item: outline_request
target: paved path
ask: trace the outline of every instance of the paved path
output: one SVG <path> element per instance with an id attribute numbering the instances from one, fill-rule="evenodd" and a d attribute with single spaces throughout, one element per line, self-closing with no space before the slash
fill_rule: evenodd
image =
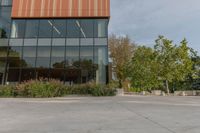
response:
<path id="1" fill-rule="evenodd" d="M 99 98 L 87 97 L 72 97 L 48 99 L 0 99 L 0 133 L 200 133 L 200 97 L 153 97 L 131 96 L 127 96 L 123 97 L 103 97 Z"/>

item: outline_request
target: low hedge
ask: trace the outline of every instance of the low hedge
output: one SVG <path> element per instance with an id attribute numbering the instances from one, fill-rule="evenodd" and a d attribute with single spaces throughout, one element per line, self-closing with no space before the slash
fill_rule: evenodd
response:
<path id="1" fill-rule="evenodd" d="M 97 85 L 93 83 L 84 84 L 80 85 L 68 86 L 70 85 L 64 85 L 63 82 L 62 82 L 55 80 L 43 81 L 45 80 L 29 80 L 31 81 L 24 82 L 15 86 L 8 85 L 0 87 L 0 97 L 23 97 L 38 98 L 59 97 L 67 95 L 82 95 L 101 96 L 113 96 L 116 94 L 116 90 L 108 86 L 102 85 Z"/>

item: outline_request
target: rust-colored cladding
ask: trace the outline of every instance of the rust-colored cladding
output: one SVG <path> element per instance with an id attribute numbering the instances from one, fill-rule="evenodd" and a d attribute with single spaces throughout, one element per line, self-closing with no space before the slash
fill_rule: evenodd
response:
<path id="1" fill-rule="evenodd" d="M 100 17 L 110 17 L 110 0 L 13 0 L 12 14 L 12 18 L 81 18 Z"/>

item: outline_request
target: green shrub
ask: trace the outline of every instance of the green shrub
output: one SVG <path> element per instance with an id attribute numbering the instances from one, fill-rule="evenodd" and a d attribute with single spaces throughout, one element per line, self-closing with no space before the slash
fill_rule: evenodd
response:
<path id="1" fill-rule="evenodd" d="M 67 91 L 66 92 L 66 87 L 64 86 L 62 82 L 54 80 L 47 81 L 39 80 L 29 80 L 31 81 L 24 82 L 16 86 L 16 90 L 17 96 L 26 97 L 35 97 L 39 98 L 46 97 L 59 97 L 65 95 Z"/>
<path id="2" fill-rule="evenodd" d="M 41 98 L 56 97 L 60 97 L 66 95 L 82 95 L 101 96 L 113 96 L 116 94 L 116 90 L 108 86 L 102 85 L 97 85 L 94 83 L 90 83 L 78 85 L 71 86 L 67 85 L 64 85 L 63 82 L 62 82 L 55 80 L 49 80 L 49 81 L 40 79 L 42 80 L 32 80 L 21 83 L 15 86 L 4 86 L 0 87 L 0 97 L 22 97 Z"/>
<path id="3" fill-rule="evenodd" d="M 91 95 L 94 96 L 115 96 L 116 94 L 116 89 L 107 87 L 102 85 L 97 85 L 92 89 L 91 90 Z"/>
<path id="4" fill-rule="evenodd" d="M 14 86 L 8 85 L 4 85 L 6 86 L 0 86 L 0 97 L 14 97 Z"/>
<path id="5" fill-rule="evenodd" d="M 69 91 L 70 94 L 83 95 L 101 96 L 114 96 L 116 93 L 116 89 L 110 88 L 106 86 L 102 85 L 98 85 L 94 83 L 86 83 L 88 84 L 76 85 L 69 87 L 70 88 Z"/>

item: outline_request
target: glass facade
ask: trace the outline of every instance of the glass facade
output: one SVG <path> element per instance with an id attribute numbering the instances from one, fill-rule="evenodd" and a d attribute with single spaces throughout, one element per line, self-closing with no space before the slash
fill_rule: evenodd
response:
<path id="1" fill-rule="evenodd" d="M 0 0 L 0 85 L 4 83 L 7 78 L 6 70 L 8 53 L 10 48 L 9 47 L 9 41 L 11 25 L 11 14 L 12 6 L 11 8 L 12 2 L 12 0 Z M 12 65 L 14 65 L 13 61 L 11 64 Z"/>
<path id="2" fill-rule="evenodd" d="M 46 78 L 47 79 L 57 79 L 70 84 L 77 84 L 89 82 L 94 81 L 104 84 L 108 82 L 107 74 L 108 75 L 107 69 L 108 63 L 108 45 L 107 47 L 108 35 L 107 31 L 108 29 L 108 19 L 13 19 L 11 25 L 10 24 L 11 29 L 4 38 L 0 39 L 3 43 L 0 42 L 0 80 L 11 83 L 16 82 L 20 82 L 32 79 Z"/>

